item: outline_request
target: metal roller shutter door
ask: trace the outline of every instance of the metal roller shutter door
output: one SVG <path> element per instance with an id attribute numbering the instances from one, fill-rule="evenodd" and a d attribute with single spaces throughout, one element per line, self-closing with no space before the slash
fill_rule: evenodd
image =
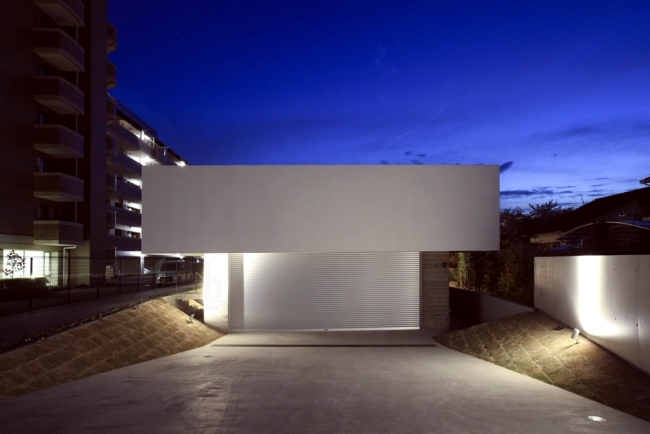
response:
<path id="1" fill-rule="evenodd" d="M 244 292 L 232 298 L 240 300 L 242 306 L 231 313 L 231 331 L 292 330 L 419 329 L 419 277 L 420 261 L 418 252 L 380 252 L 375 253 L 278 253 L 244 254 L 243 262 L 243 284 L 232 290 Z"/>

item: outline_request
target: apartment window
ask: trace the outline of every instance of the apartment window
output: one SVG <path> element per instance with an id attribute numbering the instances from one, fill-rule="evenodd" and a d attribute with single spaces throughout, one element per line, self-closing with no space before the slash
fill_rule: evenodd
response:
<path id="1" fill-rule="evenodd" d="M 51 124 L 58 123 L 54 117 L 49 113 L 42 111 L 38 111 L 36 121 L 37 124 Z"/>
<path id="2" fill-rule="evenodd" d="M 59 171 L 59 167 L 57 163 L 47 158 L 43 157 L 37 157 L 36 166 L 36 172 L 54 172 Z"/>
<path id="3" fill-rule="evenodd" d="M 39 204 L 37 209 L 37 213 L 36 220 L 58 220 L 58 211 L 57 207 L 51 205 L 43 204 Z"/>

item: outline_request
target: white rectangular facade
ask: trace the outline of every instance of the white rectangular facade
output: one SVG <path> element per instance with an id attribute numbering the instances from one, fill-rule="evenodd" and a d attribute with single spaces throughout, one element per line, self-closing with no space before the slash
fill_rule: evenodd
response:
<path id="1" fill-rule="evenodd" d="M 184 167 L 150 166 L 143 168 L 143 233 L 142 252 L 148 254 L 176 254 L 296 252 L 482 251 L 499 249 L 499 166 L 188 166 Z"/>

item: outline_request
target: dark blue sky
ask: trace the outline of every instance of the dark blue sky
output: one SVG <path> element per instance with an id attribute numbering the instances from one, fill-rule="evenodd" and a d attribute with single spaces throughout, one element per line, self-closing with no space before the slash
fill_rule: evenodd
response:
<path id="1" fill-rule="evenodd" d="M 563 204 L 577 205 L 605 195 L 642 187 L 637 181 L 650 175 L 650 1 L 547 0 L 543 1 L 311 1 L 109 0 L 109 20 L 119 28 L 118 51 L 110 56 L 118 68 L 118 86 L 110 92 L 157 130 L 160 139 L 193 164 L 500 164 L 504 169 L 501 176 L 502 206 L 519 206 L 554 199 Z"/>

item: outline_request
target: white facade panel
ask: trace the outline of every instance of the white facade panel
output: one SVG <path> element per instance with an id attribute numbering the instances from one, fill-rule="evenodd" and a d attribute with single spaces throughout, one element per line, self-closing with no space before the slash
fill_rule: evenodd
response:
<path id="1" fill-rule="evenodd" d="M 353 252 L 495 250 L 499 249 L 499 166 L 188 166 L 184 167 L 150 166 L 143 169 L 143 238 L 142 251 L 147 254 L 162 253 L 200 254 L 204 253 L 287 252 Z"/>
<path id="2" fill-rule="evenodd" d="M 381 253 L 312 253 L 244 254 L 243 287 L 237 289 L 243 293 L 231 293 L 231 300 L 239 300 L 236 306 L 231 306 L 230 331 L 348 330 L 361 329 L 419 329 L 419 271 L 420 267 L 419 252 Z"/>

